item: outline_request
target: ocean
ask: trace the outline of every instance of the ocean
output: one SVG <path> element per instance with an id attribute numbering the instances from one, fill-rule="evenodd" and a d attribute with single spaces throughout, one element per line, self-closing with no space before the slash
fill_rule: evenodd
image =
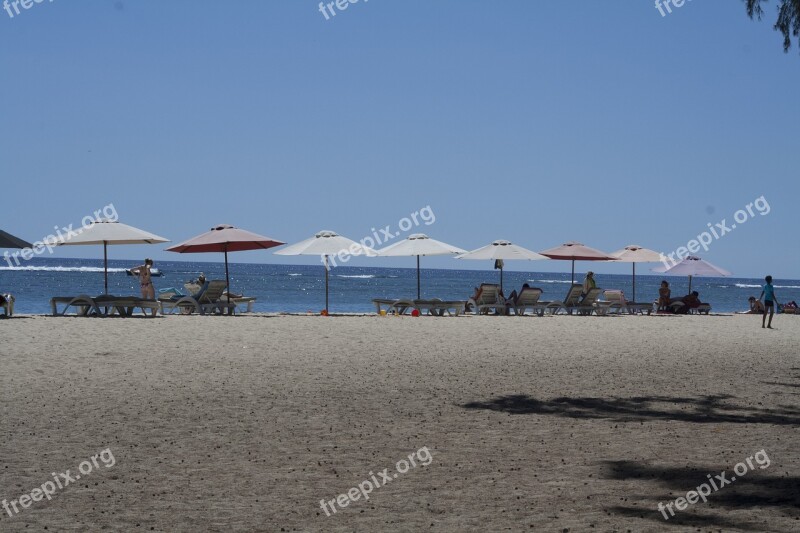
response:
<path id="1" fill-rule="evenodd" d="M 35 258 L 18 267 L 0 266 L 0 292 L 10 292 L 16 296 L 15 312 L 22 314 L 48 314 L 50 297 L 84 294 L 95 295 L 103 292 L 103 260 L 52 258 Z M 320 265 L 232 264 L 230 266 L 232 291 L 256 297 L 255 312 L 318 312 L 324 308 L 324 268 Z M 330 270 L 330 312 L 351 313 L 374 312 L 373 298 L 412 298 L 416 296 L 416 269 L 410 268 L 352 267 L 342 266 Z M 422 269 L 422 294 L 423 298 L 466 299 L 472 294 L 472 288 L 483 282 L 499 283 L 499 270 L 482 270 Z M 763 281 L 759 279 L 729 277 L 725 278 L 693 278 L 693 289 L 699 291 L 701 300 L 712 304 L 714 311 L 723 312 L 743 311 L 748 309 L 747 299 L 749 295 L 759 296 Z M 156 289 L 179 288 L 202 272 L 209 279 L 225 279 L 224 262 L 158 261 L 156 266 L 164 275 L 154 278 Z M 522 272 L 505 270 L 504 287 L 506 295 L 526 282 L 544 290 L 543 300 L 564 299 L 570 282 L 570 273 Z M 637 273 L 636 283 L 637 301 L 654 301 L 661 279 L 670 281 L 673 297 L 687 294 L 688 278 L 645 275 Z M 124 271 L 137 263 L 129 260 L 109 260 L 109 293 L 116 295 L 139 295 L 137 279 Z M 629 299 L 631 295 L 631 275 L 595 273 L 598 287 L 623 290 Z M 773 281 L 779 302 L 800 301 L 800 280 L 778 280 Z M 588 263 L 577 263 L 576 280 L 581 283 Z"/>

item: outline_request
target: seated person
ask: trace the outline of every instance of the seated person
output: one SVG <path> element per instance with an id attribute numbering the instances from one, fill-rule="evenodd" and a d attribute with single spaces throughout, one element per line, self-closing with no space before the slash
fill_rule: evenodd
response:
<path id="1" fill-rule="evenodd" d="M 210 284 L 210 282 L 206 281 L 204 277 L 200 276 L 203 278 L 203 282 L 201 285 L 199 290 L 190 296 L 196 300 L 198 300 L 201 298 L 208 288 Z"/>
<path id="2" fill-rule="evenodd" d="M 753 296 L 748 298 L 750 310 L 746 313 L 751 314 L 763 314 L 764 310 L 764 306 L 762 302 L 758 300 Z"/>
<path id="3" fill-rule="evenodd" d="M 699 298 L 699 293 L 696 291 L 692 291 L 691 293 L 679 299 L 675 299 L 675 301 L 681 301 L 684 305 L 675 312 L 682 314 L 686 314 L 689 313 L 691 309 L 695 309 L 703 305 Z"/>
<path id="4" fill-rule="evenodd" d="M 583 298 L 588 294 L 590 290 L 596 288 L 596 282 L 594 278 L 594 275 L 592 271 L 588 271 L 585 277 L 581 294 L 581 298 Z"/>
<path id="5" fill-rule="evenodd" d="M 474 287 L 473 290 L 473 294 L 469 297 L 467 302 L 465 305 L 465 312 L 469 312 L 470 310 L 470 305 L 469 300 L 474 300 L 478 297 L 480 292 L 480 288 L 478 287 Z"/>
<path id="6" fill-rule="evenodd" d="M 664 310 L 671 310 L 670 305 L 672 303 L 671 296 L 671 291 L 669 287 L 669 283 L 665 280 L 661 282 L 661 287 L 659 288 L 658 309 L 659 311 Z"/>
<path id="7" fill-rule="evenodd" d="M 188 295 L 196 300 L 203 296 L 209 285 L 210 282 L 206 281 L 195 291 Z M 186 295 L 181 293 L 178 289 L 173 288 L 172 291 L 174 294 L 168 298 L 172 301 L 177 301 L 186 296 Z"/>
<path id="8" fill-rule="evenodd" d="M 223 298 L 226 302 L 228 298 L 234 299 L 243 298 L 244 298 L 244 294 L 229 293 L 227 289 L 223 292 L 222 300 Z"/>
<path id="9" fill-rule="evenodd" d="M 468 298 L 476 301 L 480 297 L 481 293 L 481 287 L 474 287 L 473 294 Z M 465 306 L 465 312 L 469 312 L 471 306 L 469 300 Z M 505 299 L 503 295 L 502 290 L 499 290 L 499 297 L 501 301 L 504 301 Z"/>
<path id="10" fill-rule="evenodd" d="M 517 290 L 513 290 L 510 294 L 508 298 L 506 303 L 509 305 L 516 305 L 517 299 L 519 295 L 516 291 Z M 527 289 L 531 288 L 529 284 L 528 283 L 524 283 L 520 291 L 520 293 L 526 289 Z"/>

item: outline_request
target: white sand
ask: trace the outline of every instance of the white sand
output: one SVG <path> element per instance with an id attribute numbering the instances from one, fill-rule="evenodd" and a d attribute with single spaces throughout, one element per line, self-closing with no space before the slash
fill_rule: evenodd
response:
<path id="1" fill-rule="evenodd" d="M 0 508 L 0 530 L 265 531 L 566 531 L 800 531 L 800 450 L 797 445 L 800 422 L 800 316 L 776 316 L 774 331 L 762 330 L 758 317 L 462 317 L 458 318 L 332 317 L 170 317 L 154 319 L 104 319 L 24 317 L 0 321 L 0 403 L 2 411 L 0 499 L 12 500 L 51 479 L 51 472 L 76 471 L 80 462 L 109 447 L 117 463 L 108 469 L 101 463 L 90 475 L 10 517 Z M 766 470 L 759 468 L 666 522 L 656 509 L 658 502 L 673 500 L 763 448 L 772 462 Z M 384 469 L 424 446 L 434 454 L 430 466 L 420 465 L 328 518 L 319 506 Z"/>

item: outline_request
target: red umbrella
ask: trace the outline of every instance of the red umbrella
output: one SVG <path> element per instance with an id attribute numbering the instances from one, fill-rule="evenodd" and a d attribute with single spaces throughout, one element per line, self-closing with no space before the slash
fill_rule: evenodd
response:
<path id="1" fill-rule="evenodd" d="M 616 258 L 596 249 L 586 246 L 581 243 L 570 241 L 560 246 L 543 251 L 539 253 L 552 259 L 561 260 L 572 260 L 572 281 L 574 284 L 574 266 L 575 260 L 590 261 L 599 261 L 616 260 Z"/>
<path id="2" fill-rule="evenodd" d="M 167 249 L 169 251 L 180 253 L 192 253 L 223 252 L 225 256 L 226 282 L 229 294 L 231 290 L 229 280 L 228 263 L 228 252 L 262 249 L 266 249 L 286 244 L 283 242 L 228 225 L 223 224 L 215 227 L 209 231 Z"/>

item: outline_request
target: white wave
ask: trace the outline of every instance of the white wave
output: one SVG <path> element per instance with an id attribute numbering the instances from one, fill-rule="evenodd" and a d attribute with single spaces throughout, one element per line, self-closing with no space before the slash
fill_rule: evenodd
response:
<path id="1" fill-rule="evenodd" d="M 570 284 L 573 282 L 569 280 L 528 280 L 528 282 L 535 283 L 555 283 L 566 284 Z"/>
<path id="2" fill-rule="evenodd" d="M 42 271 L 49 272 L 47 271 L 56 272 L 104 272 L 104 269 L 100 267 L 71 267 L 57 266 L 53 267 L 35 266 L 12 266 L 10 267 L 0 267 L 0 270 L 11 271 Z M 112 273 L 119 272 L 125 272 L 127 269 L 119 268 L 108 268 L 108 272 Z"/>
<path id="3" fill-rule="evenodd" d="M 368 279 L 375 278 L 375 275 L 337 275 L 337 277 L 342 278 L 351 278 L 364 279 Z"/>
<path id="4" fill-rule="evenodd" d="M 763 288 L 763 285 L 757 284 L 744 284 L 738 283 L 734 285 L 739 288 L 756 288 L 760 289 Z M 774 285 L 774 288 L 793 289 L 800 289 L 800 286 L 792 285 L 787 286 L 779 285 Z"/>
<path id="5" fill-rule="evenodd" d="M 294 277 L 298 276 L 302 276 L 302 274 L 300 273 L 289 273 L 288 276 Z"/>

